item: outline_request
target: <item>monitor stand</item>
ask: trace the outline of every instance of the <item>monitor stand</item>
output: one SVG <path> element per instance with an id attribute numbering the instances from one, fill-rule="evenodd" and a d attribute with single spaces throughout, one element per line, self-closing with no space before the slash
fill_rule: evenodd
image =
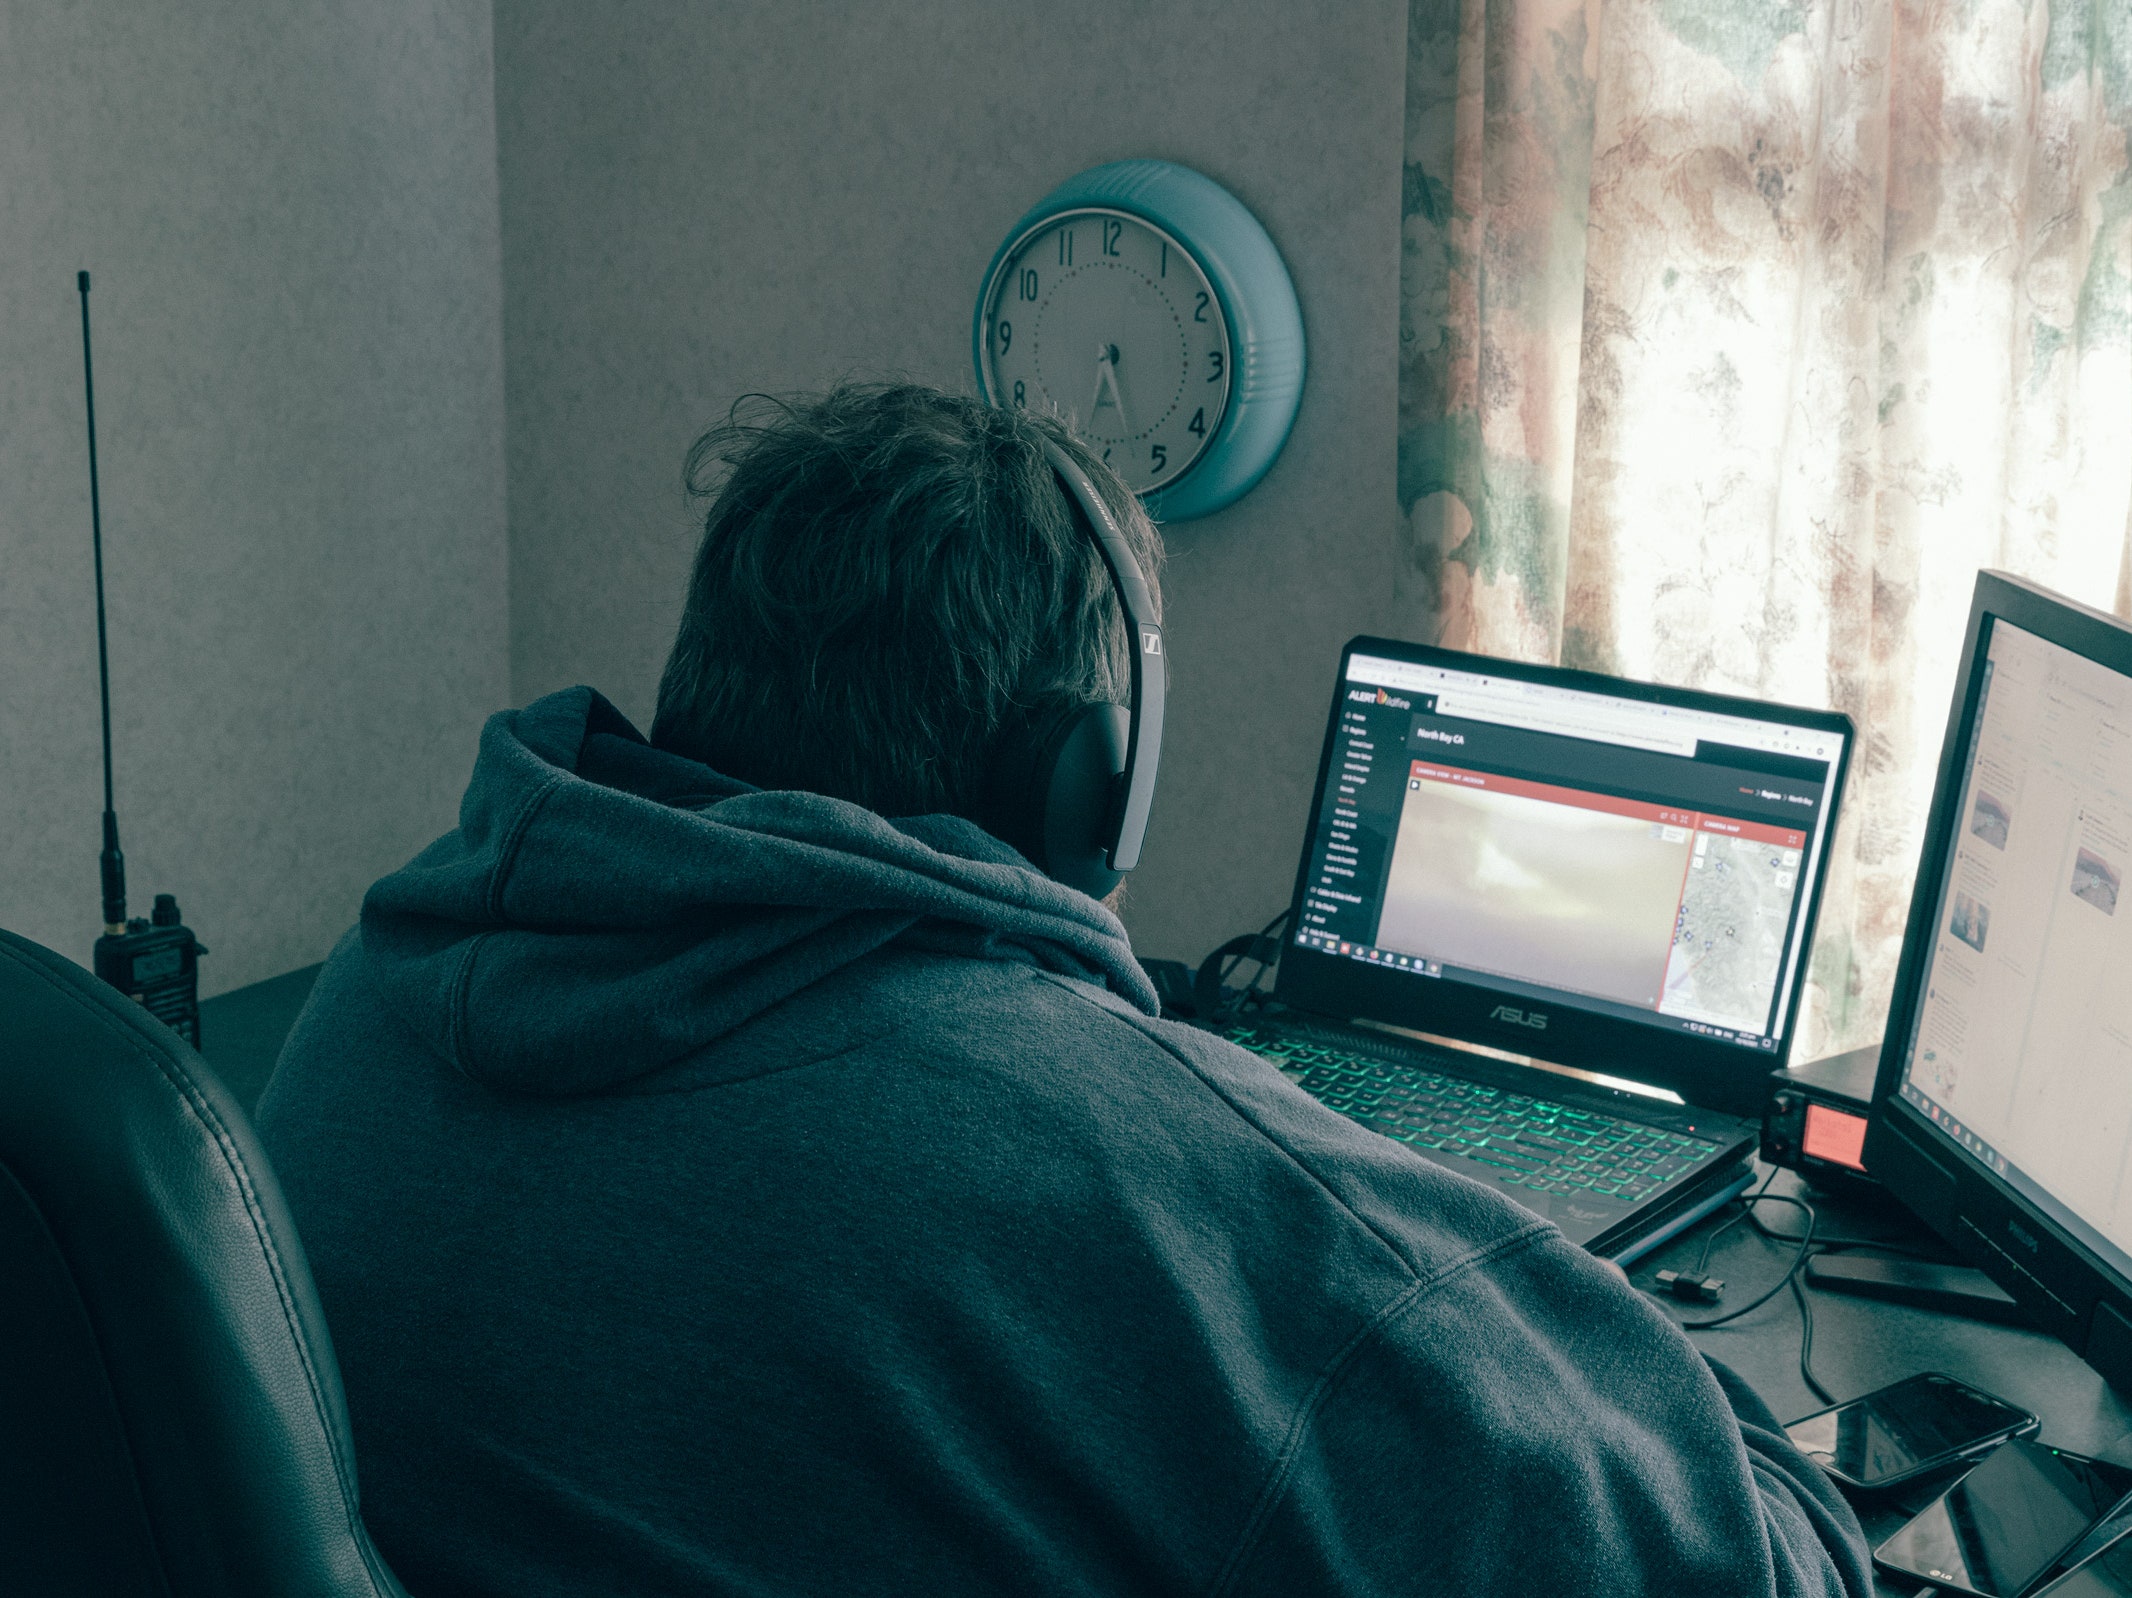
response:
<path id="1" fill-rule="evenodd" d="M 1806 1283 L 1815 1288 L 1940 1311 L 1998 1324 L 2025 1326 L 2032 1324 L 2017 1302 L 1980 1271 L 1965 1266 L 1847 1254 L 1815 1256 L 1806 1263 Z"/>

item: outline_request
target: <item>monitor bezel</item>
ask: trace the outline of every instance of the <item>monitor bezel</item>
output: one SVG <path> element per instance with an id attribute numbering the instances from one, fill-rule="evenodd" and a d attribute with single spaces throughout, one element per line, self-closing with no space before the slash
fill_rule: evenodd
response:
<path id="1" fill-rule="evenodd" d="M 1691 1105 L 1741 1116 L 1760 1116 L 1770 1073 L 1788 1061 L 1802 1005 L 1791 1004 L 1775 1051 L 1755 1050 L 1659 1025 L 1584 1011 L 1570 1002 L 1538 1002 L 1446 977 L 1425 978 L 1300 946 L 1293 939 L 1310 879 L 1312 851 L 1333 759 L 1350 662 L 1356 653 L 1841 735 L 1841 748 L 1827 793 L 1826 834 L 1801 928 L 1802 970 L 1810 961 L 1856 729 L 1848 716 L 1836 711 L 1814 710 L 1631 680 L 1570 668 L 1511 661 L 1439 647 L 1363 635 L 1349 640 L 1340 657 L 1290 903 L 1290 917 L 1275 984 L 1278 1001 L 1339 1019 L 1368 1019 L 1670 1089 Z M 1528 1019 L 1513 1023 L 1496 1015 L 1507 1008 Z"/>
<path id="2" fill-rule="evenodd" d="M 2113 1386 L 2132 1394 L 2132 1283 L 1900 1095 L 1903 1059 L 1945 897 L 1949 849 L 1954 845 L 1990 624 L 2008 624 L 2132 679 L 2132 625 L 2010 574 L 1980 570 L 1966 629 L 1884 1034 L 1865 1149 L 1868 1172 L 1959 1252 L 2013 1296 L 2042 1328 L 2065 1342 Z"/>

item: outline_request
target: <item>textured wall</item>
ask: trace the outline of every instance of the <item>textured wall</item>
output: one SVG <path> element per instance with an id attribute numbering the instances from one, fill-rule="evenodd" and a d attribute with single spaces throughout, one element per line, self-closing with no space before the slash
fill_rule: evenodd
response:
<path id="1" fill-rule="evenodd" d="M 500 314 L 490 6 L 470 0 L 387 0 L 363 6 L 199 0 L 179 8 L 0 1 L 0 709 L 0 922 L 86 962 L 99 920 L 97 690 L 75 268 L 92 269 L 119 792 L 134 910 L 171 890 L 211 950 L 202 984 L 216 992 L 321 959 L 371 880 L 451 823 L 481 717 L 508 698 Z"/>
<path id="2" fill-rule="evenodd" d="M 1155 155 L 1195 166 L 1233 189 L 1264 221 L 1294 273 L 1310 338 L 1310 380 L 1294 436 L 1270 477 L 1229 512 L 1171 530 L 1167 620 L 1177 682 L 1147 862 L 1136 875 L 1126 916 L 1144 953 L 1190 957 L 1286 904 L 1339 643 L 1390 616 L 1405 0 L 1099 2 L 1047 8 L 936 0 L 838 8 L 781 3 L 602 6 L 502 0 L 495 19 L 506 329 L 513 689 L 519 700 L 584 680 L 647 720 L 693 545 L 677 482 L 687 443 L 745 390 L 817 387 L 841 377 L 902 375 L 967 389 L 969 314 L 988 255 L 1023 209 L 1064 176 L 1107 159 Z"/>

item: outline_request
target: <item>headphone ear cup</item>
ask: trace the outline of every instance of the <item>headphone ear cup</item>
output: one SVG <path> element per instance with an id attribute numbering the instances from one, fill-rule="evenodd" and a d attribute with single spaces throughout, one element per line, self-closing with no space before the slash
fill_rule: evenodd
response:
<path id="1" fill-rule="evenodd" d="M 1123 878 L 1108 865 L 1125 770 L 1130 726 L 1130 711 L 1116 703 L 1083 706 L 1066 721 L 1049 752 L 1048 767 L 1039 769 L 1043 806 L 1043 854 L 1037 863 L 1055 880 L 1100 900 Z"/>
<path id="2" fill-rule="evenodd" d="M 995 765 L 986 818 L 987 828 L 1055 880 L 1098 899 L 1109 892 L 1122 877 L 1106 864 L 1131 719 L 1127 708 L 1110 703 L 1066 707 L 1034 718 L 1005 740 Z"/>

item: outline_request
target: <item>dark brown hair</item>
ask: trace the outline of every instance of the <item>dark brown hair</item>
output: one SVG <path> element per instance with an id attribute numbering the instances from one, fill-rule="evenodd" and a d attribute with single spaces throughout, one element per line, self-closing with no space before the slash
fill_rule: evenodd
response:
<path id="1" fill-rule="evenodd" d="M 847 799 L 889 816 L 945 811 L 977 818 L 989 765 L 1013 721 L 1057 705 L 1126 700 L 1130 657 L 1119 607 L 1080 515 L 1042 454 L 1050 437 L 1084 467 L 1155 584 L 1161 542 L 1127 487 L 1060 422 L 913 385 L 849 385 L 817 397 L 781 400 L 752 395 L 690 450 L 685 475 L 690 495 L 711 500 L 678 634 L 661 682 L 652 742 L 761 787 L 803 789 Z"/>

